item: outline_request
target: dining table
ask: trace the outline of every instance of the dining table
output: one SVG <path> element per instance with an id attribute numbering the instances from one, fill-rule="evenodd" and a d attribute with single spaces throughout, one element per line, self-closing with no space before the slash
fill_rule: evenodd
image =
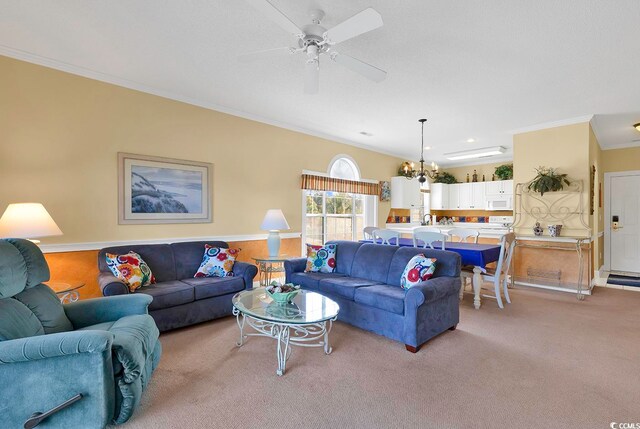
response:
<path id="1" fill-rule="evenodd" d="M 481 296 L 480 292 L 483 281 L 482 274 L 486 272 L 486 266 L 499 260 L 501 248 L 500 244 L 493 244 L 445 241 L 444 246 L 444 250 L 454 252 L 460 254 L 462 266 L 473 266 L 473 276 L 472 281 L 474 292 L 474 308 L 479 309 L 481 305 Z M 403 247 L 414 247 L 413 239 L 409 238 L 400 238 L 396 245 Z M 442 243 L 437 241 L 432 243 L 434 249 L 439 250 L 442 248 Z M 374 243 L 372 239 L 359 240 L 364 243 Z M 395 239 L 391 239 L 391 243 L 395 243 Z M 461 297 L 463 288 L 461 283 Z"/>

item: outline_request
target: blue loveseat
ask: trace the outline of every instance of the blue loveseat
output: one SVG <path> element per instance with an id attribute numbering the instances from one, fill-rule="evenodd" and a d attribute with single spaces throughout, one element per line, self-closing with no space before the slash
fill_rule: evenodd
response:
<path id="1" fill-rule="evenodd" d="M 256 265 L 236 261 L 233 268 L 233 277 L 215 277 L 193 278 L 203 259 L 205 244 L 228 249 L 228 243 L 221 241 L 196 241 L 167 244 L 149 244 L 112 247 L 101 249 L 98 255 L 99 276 L 98 281 L 104 296 L 131 294 L 125 283 L 113 275 L 107 265 L 105 254 L 125 254 L 131 251 L 138 253 L 149 266 L 158 283 L 137 290 L 135 294 L 149 295 L 154 298 L 149 307 L 149 313 L 154 319 L 161 332 L 219 318 L 232 314 L 232 298 L 238 291 L 253 288 L 253 280 L 257 273 Z"/>
<path id="2" fill-rule="evenodd" d="M 146 310 L 152 298 L 144 295 L 90 299 L 62 305 L 54 292 L 42 282 L 49 280 L 49 268 L 39 248 L 29 240 L 7 239 L 0 242 L 0 428 L 32 427 L 38 417 L 35 413 L 45 413 L 39 428 L 102 428 L 111 423 L 123 423 L 129 419 L 137 406 L 161 355 L 158 329 Z M 74 398 L 74 402 L 47 417 L 46 412 Z"/>
<path id="3" fill-rule="evenodd" d="M 286 281 L 301 285 L 303 289 L 316 291 L 334 300 L 340 305 L 338 320 L 404 343 L 408 350 L 415 353 L 423 343 L 448 329 L 454 330 L 459 320 L 460 256 L 454 252 L 344 241 L 332 241 L 327 244 L 337 244 L 335 273 L 323 273 L 305 272 L 306 258 L 293 259 L 285 262 Z M 434 277 L 405 291 L 400 285 L 401 276 L 409 260 L 419 252 L 437 260 Z"/>

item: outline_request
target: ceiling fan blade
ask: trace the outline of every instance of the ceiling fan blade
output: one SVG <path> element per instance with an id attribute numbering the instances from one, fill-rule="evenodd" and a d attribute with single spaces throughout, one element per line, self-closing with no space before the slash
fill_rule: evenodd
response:
<path id="1" fill-rule="evenodd" d="M 359 60 L 344 54 L 340 54 L 336 52 L 332 52 L 331 59 L 337 63 L 355 72 L 360 74 L 369 79 L 376 82 L 380 82 L 384 80 L 387 74 L 385 71 Z"/>
<path id="2" fill-rule="evenodd" d="M 382 16 L 377 11 L 372 8 L 367 8 L 325 32 L 323 36 L 325 40 L 328 44 L 336 44 L 383 26 Z"/>
<path id="3" fill-rule="evenodd" d="M 308 59 L 305 65 L 304 88 L 304 92 L 307 94 L 317 94 L 319 87 L 319 61 L 316 59 Z"/>
<path id="4" fill-rule="evenodd" d="M 266 0 L 244 0 L 263 13 L 267 17 L 286 31 L 297 36 L 305 33 L 285 15 L 268 1 Z"/>
<path id="5" fill-rule="evenodd" d="M 238 57 L 238 61 L 243 62 L 247 62 L 259 59 L 268 58 L 276 56 L 283 56 L 292 55 L 297 53 L 302 50 L 288 47 L 282 47 L 280 48 L 276 48 L 264 50 L 255 51 L 239 55 Z"/>

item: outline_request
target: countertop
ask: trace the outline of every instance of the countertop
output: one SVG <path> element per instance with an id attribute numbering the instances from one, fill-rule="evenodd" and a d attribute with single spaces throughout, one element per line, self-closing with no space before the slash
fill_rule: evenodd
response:
<path id="1" fill-rule="evenodd" d="M 482 223 L 458 222 L 454 222 L 453 225 L 427 225 L 427 227 L 434 227 L 439 228 L 442 232 L 446 234 L 451 230 L 457 228 L 468 228 L 480 230 L 480 237 L 491 238 L 500 238 L 509 231 L 509 229 L 498 224 Z M 400 232 L 402 234 L 413 234 L 413 231 L 417 228 L 423 227 L 423 225 L 416 223 L 403 224 L 391 223 L 387 223 L 385 227 L 388 229 Z"/>

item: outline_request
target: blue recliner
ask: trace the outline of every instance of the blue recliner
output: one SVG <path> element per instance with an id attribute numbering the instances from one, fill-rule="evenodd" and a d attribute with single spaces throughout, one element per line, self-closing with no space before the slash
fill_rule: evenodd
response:
<path id="1" fill-rule="evenodd" d="M 39 248 L 30 241 L 18 239 L 0 240 L 0 428 L 40 427 L 45 428 L 102 428 L 109 424 L 119 424 L 128 420 L 138 405 L 142 394 L 161 355 L 159 332 L 147 309 L 152 299 L 149 295 L 133 295 L 85 300 L 63 305 L 53 291 L 41 282 L 49 280 L 49 268 Z"/>

